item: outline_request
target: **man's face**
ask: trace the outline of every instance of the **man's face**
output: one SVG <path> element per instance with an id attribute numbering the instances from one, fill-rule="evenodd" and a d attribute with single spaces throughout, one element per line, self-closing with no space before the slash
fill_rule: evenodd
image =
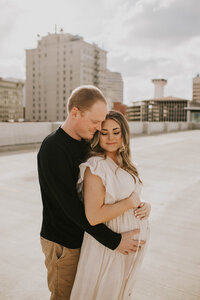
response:
<path id="1" fill-rule="evenodd" d="M 77 120 L 76 125 L 76 133 L 80 138 L 87 139 L 89 140 L 93 138 L 94 134 L 97 130 L 101 131 L 101 125 L 102 123 L 105 119 L 107 112 L 107 106 L 104 102 L 100 101 L 98 101 L 88 110 L 84 112 L 78 112 Z"/>

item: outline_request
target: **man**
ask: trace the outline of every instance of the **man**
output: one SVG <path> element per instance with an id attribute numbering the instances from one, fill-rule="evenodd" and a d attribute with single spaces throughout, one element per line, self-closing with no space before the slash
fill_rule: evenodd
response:
<path id="1" fill-rule="evenodd" d="M 63 300 L 69 299 L 74 280 L 78 262 L 80 249 L 84 231 L 90 234 L 102 244 L 113 250 L 115 249 L 124 254 L 137 251 L 138 242 L 132 239 L 134 234 L 138 234 L 138 229 L 127 233 L 119 234 L 112 231 L 103 224 L 91 226 L 86 218 L 83 205 L 79 199 L 77 194 L 76 187 L 79 171 L 79 164 L 83 161 L 88 148 L 87 140 L 91 140 L 96 130 L 101 130 L 101 124 L 104 120 L 107 113 L 107 103 L 101 91 L 95 87 L 91 86 L 82 86 L 73 91 L 68 101 L 68 116 L 63 125 L 57 130 L 45 138 L 38 153 L 38 167 L 39 177 L 43 206 L 43 219 L 41 233 L 41 241 L 42 249 L 45 255 L 45 262 L 48 274 L 48 286 L 51 293 L 51 300 Z"/>

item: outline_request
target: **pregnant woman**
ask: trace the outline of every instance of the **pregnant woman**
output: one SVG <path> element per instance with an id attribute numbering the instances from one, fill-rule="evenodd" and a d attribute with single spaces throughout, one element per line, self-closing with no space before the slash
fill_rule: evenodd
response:
<path id="1" fill-rule="evenodd" d="M 142 183 L 135 165 L 131 162 L 130 153 L 130 137 L 128 123 L 121 113 L 114 111 L 110 111 L 102 125 L 101 131 L 96 133 L 91 143 L 91 149 L 88 160 L 80 165 L 80 176 L 78 182 L 78 189 L 84 199 L 84 204 L 86 216 L 91 225 L 97 225 L 104 222 L 109 228 L 118 233 L 126 232 L 135 229 L 140 229 L 139 233 L 134 238 L 140 240 L 140 246 L 135 252 L 125 255 L 117 251 L 112 251 L 101 244 L 90 235 L 85 232 L 76 276 L 71 295 L 71 300 L 119 300 L 132 299 L 135 280 L 142 263 L 147 243 L 142 241 L 147 241 L 149 237 L 149 228 L 148 217 L 150 213 L 150 204 L 141 201 L 140 196 L 141 195 Z"/>

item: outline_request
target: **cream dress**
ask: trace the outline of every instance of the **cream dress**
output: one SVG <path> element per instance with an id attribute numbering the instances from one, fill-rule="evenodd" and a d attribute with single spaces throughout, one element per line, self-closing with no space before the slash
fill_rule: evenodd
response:
<path id="1" fill-rule="evenodd" d="M 144 255 L 146 244 L 141 251 L 124 255 L 117 251 L 111 250 L 100 243 L 90 235 L 85 232 L 83 241 L 76 275 L 70 299 L 73 300 L 120 300 L 133 299 L 133 289 L 136 277 L 141 265 Z M 83 190 L 83 183 L 85 170 L 88 166 L 92 173 L 100 177 L 106 189 L 105 204 L 112 204 L 121 200 L 129 196 L 134 190 L 141 194 L 141 185 L 137 178 L 136 185 L 132 176 L 126 171 L 118 167 L 116 163 L 109 157 L 105 159 L 97 156 L 93 156 L 80 165 L 80 174 L 78 182 L 78 191 Z M 149 226 L 148 219 L 139 220 L 134 217 L 133 209 L 130 209 L 118 217 L 105 223 L 109 228 L 116 232 L 120 233 L 129 231 L 133 229 L 140 228 L 140 234 L 134 237 L 135 239 L 148 240 L 149 234 Z"/>

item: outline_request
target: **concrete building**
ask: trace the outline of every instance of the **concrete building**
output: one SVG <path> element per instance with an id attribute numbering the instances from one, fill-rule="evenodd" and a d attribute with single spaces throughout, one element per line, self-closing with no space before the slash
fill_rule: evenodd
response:
<path id="1" fill-rule="evenodd" d="M 113 108 L 114 102 L 116 102 L 122 104 L 123 102 L 123 80 L 121 74 L 117 72 L 112 72 L 109 70 L 107 70 L 106 75 L 106 83 L 105 81 L 106 87 L 106 98 L 108 102 L 109 108 Z"/>
<path id="2" fill-rule="evenodd" d="M 4 79 L 0 78 L 0 122 L 14 121 L 18 121 L 23 119 L 23 94 L 24 82 L 23 80 L 13 79 Z"/>
<path id="3" fill-rule="evenodd" d="M 196 103 L 200 104 L 200 76 L 198 73 L 197 75 L 194 79 L 193 77 L 193 95 L 192 100 L 195 104 Z"/>
<path id="4" fill-rule="evenodd" d="M 159 122 L 187 122 L 187 113 L 185 109 L 188 105 L 189 100 L 170 96 L 171 97 L 166 97 L 139 101 L 133 102 L 132 106 L 127 107 L 126 112 L 128 121 L 136 121 Z"/>
<path id="5" fill-rule="evenodd" d="M 62 33 L 49 34 L 44 37 L 39 37 L 37 48 L 26 50 L 26 120 L 33 121 L 61 121 L 65 119 L 67 115 L 67 100 L 73 89 L 81 85 L 88 84 L 94 85 L 101 89 L 104 94 L 106 91 L 105 83 L 106 75 L 106 60 L 107 52 L 96 45 L 85 42 L 81 36 Z"/>
<path id="6" fill-rule="evenodd" d="M 190 102 L 187 108 L 186 107 L 187 113 L 187 117 L 188 121 L 195 122 L 200 122 L 200 76 L 198 73 L 197 75 L 194 79 L 193 77 L 193 94 L 192 101 L 190 101 Z"/>
<path id="7" fill-rule="evenodd" d="M 168 97 L 164 97 L 164 87 L 167 83 L 167 80 L 163 79 L 154 79 L 151 81 L 155 84 L 154 99 L 143 100 L 134 102 L 132 106 L 127 107 L 126 112 L 128 121 L 137 121 L 158 122 L 187 122 L 187 114 L 186 109 L 190 100 L 170 96 Z"/>

